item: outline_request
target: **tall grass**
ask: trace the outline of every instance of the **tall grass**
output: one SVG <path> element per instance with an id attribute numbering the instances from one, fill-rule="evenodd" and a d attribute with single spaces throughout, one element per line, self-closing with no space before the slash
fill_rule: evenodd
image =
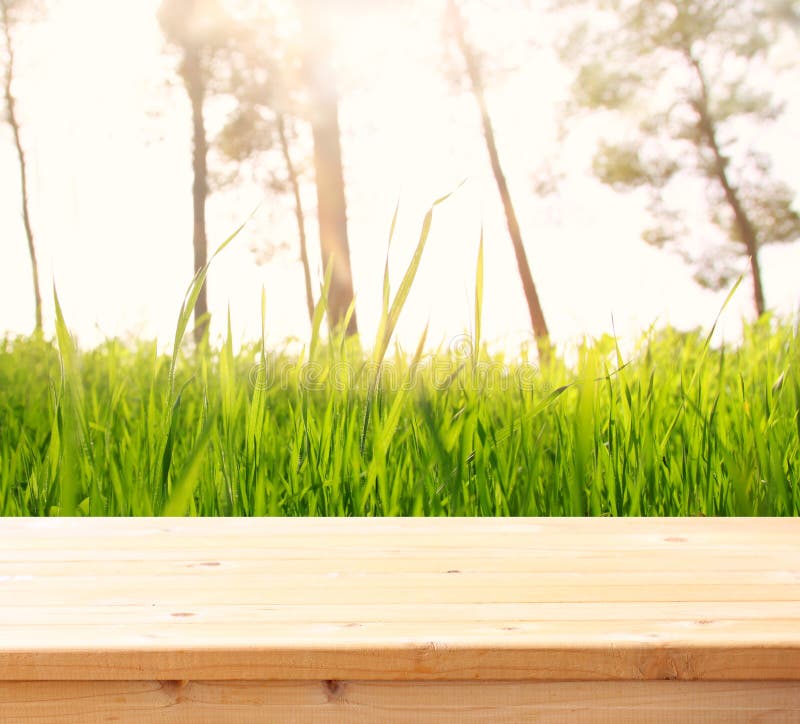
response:
<path id="1" fill-rule="evenodd" d="M 800 511 L 800 346 L 796 327 L 770 317 L 748 327 L 737 345 L 712 348 L 707 334 L 666 329 L 644 335 L 631 358 L 624 361 L 611 336 L 581 345 L 574 367 L 554 358 L 543 371 L 524 361 L 491 356 L 481 341 L 482 243 L 476 280 L 474 335 L 469 341 L 426 356 L 424 334 L 413 355 L 389 347 L 393 330 L 420 263 L 434 208 L 430 209 L 408 270 L 393 297 L 385 274 L 381 328 L 371 353 L 339 334 L 323 340 L 324 294 L 315 314 L 310 344 L 296 356 L 264 345 L 265 301 L 262 297 L 262 341 L 234 353 L 230 324 L 221 348 L 183 349 L 193 296 L 208 269 L 193 279 L 180 315 L 172 355 L 159 355 L 154 344 L 111 341 L 82 353 L 73 345 L 61 307 L 57 304 L 57 345 L 35 337 L 0 341 L 0 515 L 797 515 Z"/>
<path id="2" fill-rule="evenodd" d="M 800 385 L 798 332 L 787 324 L 768 319 L 747 329 L 741 345 L 708 350 L 703 334 L 664 330 L 643 338 L 632 360 L 617 373 L 614 344 L 606 339 L 582 346 L 576 370 L 557 362 L 545 373 L 480 352 L 480 359 L 445 349 L 434 358 L 397 352 L 386 361 L 379 381 L 367 358 L 348 346 L 319 345 L 315 362 L 254 346 L 233 354 L 230 335 L 220 350 L 181 354 L 175 369 L 175 394 L 170 394 L 170 358 L 156 354 L 154 345 L 128 346 L 114 340 L 63 363 L 54 345 L 35 339 L 15 339 L 0 344 L 0 512 L 4 515 L 134 515 L 167 514 L 228 515 L 456 515 L 796 515 L 800 510 Z"/>

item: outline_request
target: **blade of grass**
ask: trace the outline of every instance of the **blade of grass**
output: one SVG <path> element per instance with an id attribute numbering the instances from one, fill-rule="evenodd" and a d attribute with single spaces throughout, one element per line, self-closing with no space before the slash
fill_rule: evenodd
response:
<path id="1" fill-rule="evenodd" d="M 473 365 L 479 361 L 481 340 L 482 324 L 483 291 L 484 287 L 484 234 L 483 225 L 481 225 L 479 247 L 476 268 L 475 297 L 475 311 L 474 328 L 473 351 Z"/>

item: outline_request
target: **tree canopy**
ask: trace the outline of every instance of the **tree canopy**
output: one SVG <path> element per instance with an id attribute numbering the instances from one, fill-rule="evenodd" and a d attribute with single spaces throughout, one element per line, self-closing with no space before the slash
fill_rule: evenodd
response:
<path id="1" fill-rule="evenodd" d="M 769 156 L 747 137 L 754 120 L 762 126 L 779 118 L 784 107 L 766 82 L 772 51 L 779 43 L 794 42 L 783 19 L 794 16 L 798 2 L 783 0 L 780 14 L 771 0 L 558 0 L 555 5 L 569 17 L 573 29 L 560 49 L 562 57 L 576 71 L 571 94 L 571 111 L 603 111 L 628 119 L 617 137 L 600 140 L 593 162 L 593 172 L 604 183 L 618 190 L 644 189 L 654 225 L 642 235 L 646 242 L 676 251 L 692 266 L 697 282 L 715 289 L 727 285 L 740 271 L 739 257 L 749 257 L 757 314 L 763 314 L 765 305 L 758 253 L 767 244 L 790 242 L 800 238 L 800 216 L 794 206 L 795 192 L 775 174 Z M 717 233 L 707 234 L 691 228 L 680 197 L 693 187 L 704 190 L 706 215 Z"/>

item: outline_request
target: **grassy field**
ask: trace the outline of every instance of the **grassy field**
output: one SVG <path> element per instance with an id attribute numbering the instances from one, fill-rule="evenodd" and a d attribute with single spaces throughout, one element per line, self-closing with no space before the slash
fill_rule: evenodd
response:
<path id="1" fill-rule="evenodd" d="M 636 354 L 620 371 L 613 343 L 605 340 L 583 348 L 575 371 L 554 360 L 545 371 L 524 362 L 476 355 L 468 343 L 419 360 L 399 353 L 385 360 L 379 383 L 374 362 L 346 344 L 320 344 L 299 358 L 250 347 L 234 355 L 230 342 L 217 351 L 185 352 L 175 359 L 175 379 L 171 381 L 172 358 L 157 355 L 153 344 L 129 348 L 115 341 L 79 355 L 72 349 L 61 359 L 54 343 L 19 338 L 0 345 L 0 512 L 4 515 L 141 515 L 164 514 L 229 515 L 696 515 L 797 515 L 800 510 L 800 384 L 798 335 L 789 325 L 765 322 L 749 329 L 740 347 L 709 350 L 702 335 L 662 331 L 643 340 Z"/>
<path id="2" fill-rule="evenodd" d="M 423 353 L 425 336 L 413 354 L 390 347 L 392 334 L 421 257 L 430 223 L 429 213 L 416 253 L 394 298 L 385 275 L 381 328 L 371 353 L 364 353 L 355 340 L 323 339 L 324 302 L 318 306 L 308 347 L 298 357 L 265 348 L 263 342 L 235 353 L 230 335 L 220 349 L 182 345 L 204 269 L 193 281 L 180 314 L 171 356 L 157 354 L 155 344 L 125 345 L 116 341 L 78 353 L 57 304 L 57 341 L 20 338 L 0 342 L 0 515 L 795 515 L 800 514 L 800 345 L 796 326 L 768 318 L 748 328 L 737 346 L 713 348 L 706 333 L 650 332 L 626 360 L 610 337 L 580 347 L 573 367 L 554 356 L 542 370 L 524 358 L 490 357 L 481 343 L 482 257 L 479 253 L 474 334 L 433 355 Z"/>

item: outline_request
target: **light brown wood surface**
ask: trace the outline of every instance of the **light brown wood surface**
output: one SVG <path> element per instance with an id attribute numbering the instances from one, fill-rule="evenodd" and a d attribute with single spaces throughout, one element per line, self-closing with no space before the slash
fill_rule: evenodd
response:
<path id="1" fill-rule="evenodd" d="M 88 724 L 112 721 L 124 724 L 217 724 L 317 722 L 327 724 L 404 724 L 408 722 L 438 724 L 500 722 L 508 724 L 535 722 L 554 724 L 629 724 L 636 721 L 663 724 L 794 724 L 800 720 L 800 687 L 791 682 L 518 682 L 340 682 L 289 682 L 225 681 L 167 682 L 133 681 L 71 682 L 0 682 L 0 715 L 4 724 Z"/>
<path id="2" fill-rule="evenodd" d="M 210 680 L 452 680 L 605 681 L 677 679 L 691 681 L 800 681 L 800 521 L 796 519 L 600 519 L 0 519 L 0 681 L 96 680 L 117 681 Z"/>
<path id="3" fill-rule="evenodd" d="M 345 520 L 341 519 L 113 519 L 1 519 L 0 524 L 0 722 L 10 722 L 364 722 L 800 722 L 800 527 L 797 520 L 677 519 L 426 519 Z"/>

